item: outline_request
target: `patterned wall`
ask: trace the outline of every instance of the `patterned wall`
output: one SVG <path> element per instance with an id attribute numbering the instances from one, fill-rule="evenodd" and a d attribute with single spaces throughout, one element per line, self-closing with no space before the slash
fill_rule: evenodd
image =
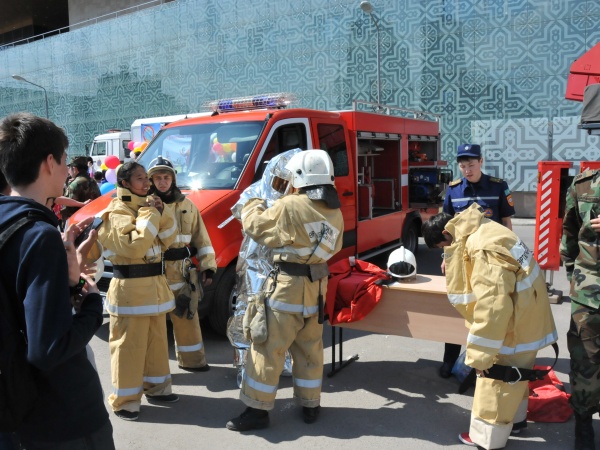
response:
<path id="1" fill-rule="evenodd" d="M 80 153 L 95 135 L 113 127 L 128 128 L 135 118 L 199 111 L 204 103 L 213 98 L 279 91 L 295 92 L 298 106 L 327 109 L 349 109 L 353 98 L 374 101 L 377 97 L 377 33 L 371 18 L 358 7 L 359 0 L 179 0 L 26 45 L 0 48 L 0 116 L 23 109 L 44 115 L 44 91 L 11 78 L 16 73 L 47 89 L 51 119 L 66 128 L 71 142 L 70 153 Z M 483 143 L 487 171 L 506 178 L 513 190 L 535 191 L 537 161 L 550 158 L 566 160 L 599 159 L 600 141 L 576 129 L 582 104 L 563 100 L 570 63 L 600 40 L 600 0 L 372 0 L 379 25 L 382 99 L 384 103 L 443 114 L 443 157 L 453 161 L 457 144 L 467 141 Z"/>

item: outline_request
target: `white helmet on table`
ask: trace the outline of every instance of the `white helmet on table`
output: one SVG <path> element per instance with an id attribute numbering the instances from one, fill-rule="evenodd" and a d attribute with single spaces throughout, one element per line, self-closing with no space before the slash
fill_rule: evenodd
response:
<path id="1" fill-rule="evenodd" d="M 326 151 L 322 150 L 305 150 L 293 156 L 287 164 L 286 167 L 291 173 L 292 178 L 291 183 L 294 188 L 301 188 L 309 186 L 322 185 L 334 185 L 334 168 L 331 159 Z"/>
<path id="2" fill-rule="evenodd" d="M 392 252 L 389 257 L 387 265 L 389 274 L 394 278 L 403 279 L 412 278 L 416 277 L 416 269 L 417 271 L 416 259 L 413 253 L 403 247 L 400 247 Z"/>

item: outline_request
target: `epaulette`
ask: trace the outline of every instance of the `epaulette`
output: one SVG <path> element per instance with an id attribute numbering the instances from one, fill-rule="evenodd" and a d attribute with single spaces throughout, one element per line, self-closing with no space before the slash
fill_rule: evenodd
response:
<path id="1" fill-rule="evenodd" d="M 489 180 L 492 182 L 498 183 L 502 183 L 505 181 L 501 178 L 495 177 L 491 177 L 490 175 Z"/>
<path id="2" fill-rule="evenodd" d="M 462 179 L 458 179 L 456 180 L 455 180 L 449 183 L 449 187 L 450 186 L 452 187 L 457 185 L 461 183 Z"/>
<path id="3" fill-rule="evenodd" d="M 589 169 L 582 172 L 575 177 L 573 183 L 577 183 L 592 177 L 599 171 L 595 170 Z"/>

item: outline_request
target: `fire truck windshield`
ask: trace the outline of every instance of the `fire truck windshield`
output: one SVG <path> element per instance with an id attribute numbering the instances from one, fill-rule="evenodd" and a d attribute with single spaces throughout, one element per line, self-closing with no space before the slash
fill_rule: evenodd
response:
<path id="1" fill-rule="evenodd" d="M 184 189 L 205 189 L 212 190 L 231 189 L 235 186 L 240 175 L 249 158 L 264 124 L 261 120 L 260 121 L 232 122 L 189 125 L 163 129 L 151 142 L 141 156 L 139 162 L 147 168 L 154 159 L 161 156 L 170 160 L 177 172 L 177 185 Z"/>

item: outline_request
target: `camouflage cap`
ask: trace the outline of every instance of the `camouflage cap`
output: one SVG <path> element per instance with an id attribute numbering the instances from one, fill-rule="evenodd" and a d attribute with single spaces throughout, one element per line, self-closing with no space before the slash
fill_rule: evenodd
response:
<path id="1" fill-rule="evenodd" d="M 68 165 L 70 167 L 76 167 L 80 169 L 86 169 L 88 165 L 88 160 L 86 156 L 77 156 L 72 158 L 72 159 Z"/>

